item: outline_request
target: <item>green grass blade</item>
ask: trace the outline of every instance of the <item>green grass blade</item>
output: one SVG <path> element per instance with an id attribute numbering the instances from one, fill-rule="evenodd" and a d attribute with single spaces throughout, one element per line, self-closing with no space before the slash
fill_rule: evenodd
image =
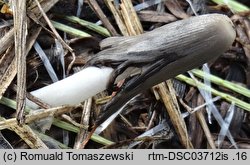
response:
<path id="1" fill-rule="evenodd" d="M 209 74 L 209 75 L 202 71 L 198 69 L 194 69 L 190 71 L 196 76 L 200 78 L 204 79 L 204 77 L 205 77 L 211 81 L 213 83 L 217 85 L 222 86 L 231 90 L 247 97 L 250 98 L 250 90 L 238 84 L 230 82 L 226 80 L 224 80 L 216 76 Z"/>
<path id="2" fill-rule="evenodd" d="M 207 91 L 211 91 L 212 94 L 216 96 L 220 96 L 223 99 L 231 103 L 235 103 L 235 105 L 247 111 L 250 111 L 250 104 L 243 101 L 228 94 L 221 92 L 210 87 L 200 82 L 197 82 L 197 83 L 192 79 L 186 76 L 182 75 L 180 75 L 176 76 L 177 79 L 181 81 L 183 81 L 190 85 L 195 86 L 197 86 Z"/>
<path id="3" fill-rule="evenodd" d="M 77 29 L 71 27 L 55 21 L 51 21 L 53 25 L 55 28 L 65 32 L 72 35 L 80 37 L 91 37 L 91 35 L 87 33 Z"/>
<path id="4" fill-rule="evenodd" d="M 250 9 L 250 8 L 234 0 L 227 0 L 227 4 L 225 0 L 211 0 L 214 2 L 220 5 L 226 5 L 232 10 L 235 12 L 240 12 L 249 11 Z"/>
<path id="5" fill-rule="evenodd" d="M 80 24 L 80 25 L 85 27 L 102 35 L 106 37 L 110 37 L 111 36 L 108 30 L 105 28 L 101 26 L 95 24 L 91 22 L 86 21 L 74 16 L 64 16 L 63 18 L 71 22 Z"/>

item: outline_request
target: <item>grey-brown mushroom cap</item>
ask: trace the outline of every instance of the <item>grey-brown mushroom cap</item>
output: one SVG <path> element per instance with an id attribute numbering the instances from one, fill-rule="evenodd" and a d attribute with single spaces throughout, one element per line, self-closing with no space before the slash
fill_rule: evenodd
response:
<path id="1" fill-rule="evenodd" d="M 234 41 L 236 36 L 236 32 L 233 24 L 229 17 L 225 15 L 219 14 L 208 14 L 204 15 L 190 18 L 187 24 L 185 22 L 177 27 L 177 29 L 182 26 L 182 29 L 185 29 L 187 31 L 180 30 L 178 36 L 181 40 L 180 41 L 172 40 L 172 42 L 168 48 L 170 53 L 173 52 L 182 57 L 175 61 L 169 64 L 162 68 L 159 72 L 155 74 L 143 83 L 142 84 L 145 90 L 150 87 L 184 72 L 190 70 L 214 59 L 217 58 L 230 48 Z M 172 48 L 172 44 L 176 46 Z M 177 44 L 173 44 L 174 41 Z"/>
<path id="2" fill-rule="evenodd" d="M 97 125 L 103 122 L 105 118 L 115 112 L 124 104 L 130 99 L 137 94 L 157 84 L 184 72 L 190 70 L 218 57 L 224 52 L 229 49 L 235 40 L 236 34 L 233 23 L 231 22 L 230 18 L 225 15 L 219 14 L 207 14 L 172 23 L 168 25 L 158 28 L 147 34 L 147 38 L 148 37 L 152 39 L 147 42 L 143 42 L 147 44 L 153 43 L 156 44 L 157 48 L 161 47 L 166 49 L 166 56 L 173 53 L 178 56 L 177 60 L 168 64 L 162 68 L 160 70 L 144 81 L 134 86 L 134 88 L 127 91 L 125 86 L 124 90 L 120 91 L 110 102 L 106 104 L 105 108 L 105 114 L 101 115 L 98 121 L 97 120 Z M 158 33 L 160 34 L 160 38 L 157 39 L 150 37 Z M 140 47 L 136 47 L 134 51 L 138 50 L 139 52 Z M 112 45 L 115 47 L 121 43 L 116 43 L 118 44 Z M 162 45 L 163 42 L 166 45 Z M 158 42 L 162 44 L 157 45 L 159 43 Z"/>
<path id="3" fill-rule="evenodd" d="M 162 27 L 156 29 L 146 35 L 147 40 L 142 43 L 149 45 L 147 46 L 142 46 L 145 48 L 152 48 L 153 43 L 155 49 L 165 49 L 166 57 L 167 59 L 169 55 L 174 55 L 178 56 L 175 61 L 169 64 L 164 67 L 157 73 L 144 82 L 142 82 L 144 89 L 148 88 L 170 78 L 189 70 L 202 65 L 203 64 L 219 57 L 223 53 L 229 49 L 235 40 L 236 34 L 233 23 L 228 16 L 220 14 L 208 14 L 190 18 L 185 20 L 175 22 Z M 141 51 L 142 47 L 136 46 L 130 49 L 131 52 Z M 151 37 L 157 34 L 161 35 L 158 37 Z M 147 69 L 146 66 L 143 70 Z M 105 58 L 110 58 L 106 56 Z M 137 43 L 132 44 L 136 45 Z M 160 41 L 165 40 L 167 41 Z"/>

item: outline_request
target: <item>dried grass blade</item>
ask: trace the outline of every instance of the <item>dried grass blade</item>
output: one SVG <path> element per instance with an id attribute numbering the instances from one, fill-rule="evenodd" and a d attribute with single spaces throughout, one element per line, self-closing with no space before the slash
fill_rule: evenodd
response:
<path id="1" fill-rule="evenodd" d="M 178 135 L 183 146 L 188 149 L 192 149 L 193 147 L 193 146 L 188 136 L 186 125 L 183 119 L 180 111 L 178 106 L 173 99 L 173 97 L 176 97 L 172 95 L 171 97 L 170 92 L 171 91 L 168 91 L 165 83 L 162 83 L 158 85 L 157 86 L 159 90 L 160 91 L 158 91 L 164 104 L 172 122 Z"/>
<path id="2" fill-rule="evenodd" d="M 115 29 L 109 21 L 106 16 L 103 12 L 100 7 L 96 1 L 97 0 L 87 0 L 88 3 L 93 10 L 98 16 L 103 23 L 104 25 L 109 31 L 112 35 L 113 36 L 117 36 L 118 34 Z"/>
<path id="3" fill-rule="evenodd" d="M 49 109 L 33 111 L 32 110 L 33 114 L 26 115 L 26 118 L 25 123 L 27 124 L 45 118 L 49 116 L 56 116 L 60 115 L 64 113 L 70 112 L 78 107 L 76 106 L 60 106 L 62 107 L 58 107 Z M 17 121 L 13 118 L 9 119 L 3 121 L 0 121 L 0 130 L 5 129 L 17 124 Z"/>
<path id="4" fill-rule="evenodd" d="M 17 63 L 17 99 L 16 97 L 17 103 L 17 120 L 19 124 L 23 124 L 24 120 L 24 110 L 26 102 L 25 103 L 26 95 L 26 46 L 27 26 L 26 5 L 26 1 L 21 0 L 17 0 L 13 2 L 14 20 L 14 29 L 15 47 L 15 51 Z"/>
<path id="5" fill-rule="evenodd" d="M 0 68 L 3 70 L 0 74 L 0 99 L 16 75 L 17 70 L 16 59 L 14 51 L 13 43 L 14 41 L 14 28 L 12 28 L 9 32 L 5 34 L 5 35 L 0 41 L 1 42 L 0 47 L 0 54 L 5 53 L 0 60 L 0 65 L 5 67 Z M 28 39 L 26 43 L 27 43 L 27 48 L 26 53 L 28 53 L 41 29 L 34 25 L 34 28 L 30 30 L 29 38 Z M 58 2 L 58 0 L 44 0 L 41 5 L 45 12 L 47 12 L 54 4 Z M 28 11 L 29 15 L 37 15 L 39 10 L 37 12 L 37 7 L 33 9 L 31 10 L 33 11 Z M 37 17 L 40 19 L 41 15 Z M 28 26 L 30 26 L 29 23 Z M 32 14 L 30 13 L 33 12 Z"/>
<path id="6" fill-rule="evenodd" d="M 48 148 L 44 143 L 33 131 L 28 125 L 23 125 L 22 127 L 18 125 L 13 125 L 15 126 L 11 126 L 11 130 L 15 131 L 29 146 L 32 149 L 48 149 Z"/>

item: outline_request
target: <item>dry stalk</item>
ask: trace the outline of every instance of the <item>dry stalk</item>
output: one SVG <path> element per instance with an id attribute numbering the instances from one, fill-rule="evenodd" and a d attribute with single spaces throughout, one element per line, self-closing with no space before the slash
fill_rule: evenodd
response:
<path id="1" fill-rule="evenodd" d="M 49 109 L 36 110 L 38 111 L 32 111 L 33 113 L 26 116 L 25 123 L 27 124 L 50 116 L 58 116 L 65 113 L 70 112 L 78 107 L 79 106 L 60 106 L 62 107 L 58 107 Z M 15 118 L 10 118 L 12 119 L 3 120 L 5 121 L 0 121 L 0 130 L 9 128 L 10 127 L 14 125 L 17 125 L 17 120 L 16 122 Z"/>
<path id="2" fill-rule="evenodd" d="M 69 45 L 64 42 L 64 41 L 58 33 L 52 24 L 50 20 L 47 16 L 42 7 L 38 1 L 39 0 L 35 0 L 35 2 L 36 2 L 39 9 L 42 15 L 46 21 L 48 25 L 56 37 L 59 41 L 64 47 L 65 48 L 70 52 L 72 56 L 72 60 L 68 67 L 67 72 L 68 75 L 72 67 L 76 57 L 75 58 L 75 54 L 73 50 Z"/>
<path id="3" fill-rule="evenodd" d="M 13 80 L 16 75 L 17 71 L 16 59 L 14 49 L 13 43 L 14 41 L 14 28 L 13 28 L 8 32 L 6 33 L 4 37 L 0 39 L 0 54 L 4 53 L 5 54 L 1 56 L 0 63 L 1 68 L 0 77 L 0 87 L 1 85 L 0 92 L 0 98 L 1 98 Z M 33 28 L 29 30 L 29 36 L 26 43 L 26 55 L 27 55 L 39 33 L 41 29 L 36 25 L 32 25 Z M 41 5 L 44 11 L 46 12 L 58 2 L 58 0 L 43 0 L 42 4 Z M 41 15 L 39 10 L 37 6 L 27 12 L 30 17 L 32 15 L 39 19 L 41 18 Z M 28 21 L 28 28 L 30 25 L 30 21 Z"/>
<path id="4" fill-rule="evenodd" d="M 112 35 L 113 36 L 117 36 L 118 34 L 115 29 L 107 18 L 106 15 L 105 15 L 96 1 L 97 0 L 87 0 L 88 3 L 92 9 L 97 15 L 100 19 L 104 25 Z"/>
<path id="5" fill-rule="evenodd" d="M 167 88 L 165 83 L 160 83 L 162 84 L 157 85 L 158 89 L 158 91 L 164 104 L 172 122 L 183 146 L 188 149 L 192 149 L 193 147 L 193 146 L 188 136 L 186 125 L 181 115 L 181 113 L 178 104 L 175 100 L 176 100 L 176 96 L 170 92 Z"/>
<path id="6" fill-rule="evenodd" d="M 89 121 L 91 108 L 92 102 L 92 98 L 90 98 L 84 102 L 83 110 L 81 119 L 81 123 L 79 124 L 84 125 L 86 126 L 89 125 Z M 74 147 L 76 149 L 80 149 L 81 147 L 81 143 L 86 139 L 88 134 L 87 135 L 88 131 L 84 129 L 80 129 L 80 132 L 78 133 Z"/>
<path id="7" fill-rule="evenodd" d="M 27 26 L 26 5 L 26 0 L 17 0 L 13 2 L 14 18 L 14 30 L 15 48 L 15 52 L 17 64 L 17 94 L 16 98 L 17 102 L 17 109 L 16 107 L 17 113 L 17 120 L 19 124 L 23 124 L 24 122 L 24 112 L 26 101 L 25 103 L 26 95 L 26 46 Z"/>
<path id="8" fill-rule="evenodd" d="M 208 141 L 208 143 L 211 148 L 212 149 L 216 149 L 216 147 L 214 141 L 212 137 L 212 135 L 208 127 L 206 120 L 202 111 L 203 110 L 198 110 L 200 111 L 194 112 L 196 113 L 196 117 L 197 117 L 203 130 Z M 201 103 L 203 101 L 201 100 L 202 98 L 200 94 L 198 97 L 198 100 L 197 101 Z M 198 105 L 200 105 L 199 103 Z"/>
<path id="9" fill-rule="evenodd" d="M 18 125 L 14 125 L 9 128 L 14 131 L 16 132 L 14 133 L 17 133 L 26 143 L 31 149 L 48 149 L 48 148 L 44 143 L 38 136 L 36 133 L 34 133 L 32 129 L 27 125 L 20 126 Z"/>

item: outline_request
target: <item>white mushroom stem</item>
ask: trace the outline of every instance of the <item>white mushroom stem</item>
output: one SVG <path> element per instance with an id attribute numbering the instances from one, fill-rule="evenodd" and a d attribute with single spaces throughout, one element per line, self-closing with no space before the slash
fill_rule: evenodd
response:
<path id="1" fill-rule="evenodd" d="M 110 75 L 114 69 L 106 67 L 101 68 L 93 67 L 89 67 L 84 69 L 79 72 L 72 75 L 62 80 L 34 91 L 31 92 L 31 94 L 45 102 L 53 107 L 63 105 L 75 105 L 105 90 L 109 80 Z M 39 106 L 27 99 L 27 104 L 30 108 L 35 109 L 39 108 Z"/>

